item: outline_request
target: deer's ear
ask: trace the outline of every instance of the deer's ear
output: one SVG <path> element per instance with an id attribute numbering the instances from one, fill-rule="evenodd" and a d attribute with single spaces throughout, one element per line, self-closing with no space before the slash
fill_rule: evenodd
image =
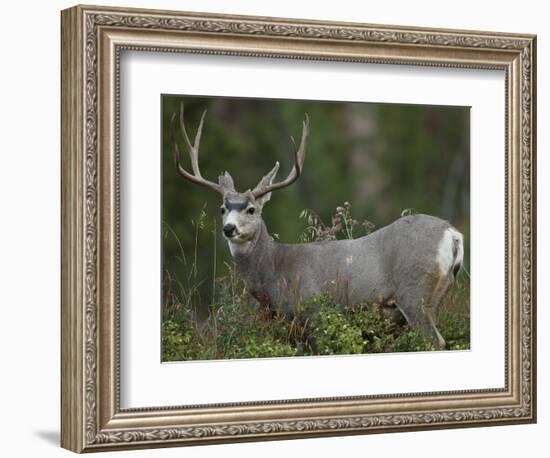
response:
<path id="1" fill-rule="evenodd" d="M 269 186 L 271 186 L 275 178 L 279 168 L 279 162 L 276 163 L 272 170 L 268 174 L 263 177 L 255 188 L 254 187 L 253 193 Z M 271 192 L 270 192 L 256 199 L 257 203 L 262 206 L 270 200 L 271 196 Z"/>
<path id="2" fill-rule="evenodd" d="M 234 181 L 230 174 L 226 171 L 225 173 L 219 176 L 218 182 L 219 184 L 222 188 L 224 192 L 224 194 L 227 192 L 235 192 L 235 188 Z"/>
<path id="3" fill-rule="evenodd" d="M 270 200 L 271 196 L 272 193 L 270 192 L 258 198 L 256 198 L 256 202 L 259 207 L 261 208 Z"/>

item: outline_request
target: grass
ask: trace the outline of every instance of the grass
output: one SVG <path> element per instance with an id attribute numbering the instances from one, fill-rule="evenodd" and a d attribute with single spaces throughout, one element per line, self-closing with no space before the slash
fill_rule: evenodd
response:
<path id="1" fill-rule="evenodd" d="M 292 317 L 275 314 L 258 306 L 250 296 L 232 264 L 226 264 L 224 272 L 218 276 L 213 271 L 212 302 L 208 308 L 208 316 L 203 321 L 197 318 L 196 308 L 200 300 L 196 262 L 196 245 L 193 254 L 194 260 L 188 263 L 180 243 L 180 260 L 187 268 L 187 274 L 180 283 L 166 270 L 164 277 L 164 298 L 162 332 L 162 361 L 202 360 L 291 356 L 330 355 L 421 351 L 431 351 L 435 349 L 430 339 L 402 322 L 387 319 L 383 310 L 375 304 L 360 303 L 345 310 L 327 294 L 320 294 L 296 306 Z M 470 349 L 469 279 L 462 273 L 442 304 L 438 327 L 447 344 L 447 349 L 458 350 Z M 301 214 L 308 224 L 299 240 L 335 239 L 340 235 L 351 239 L 361 226 L 367 234 L 374 226 L 369 222 L 360 223 L 351 218 L 351 205 L 346 202 L 343 207 L 338 207 L 330 225 L 325 225 L 314 212 L 306 211 Z M 200 217 L 192 223 L 196 236 L 200 230 L 205 230 L 203 210 Z M 177 236 L 167 226 L 165 236 Z"/>

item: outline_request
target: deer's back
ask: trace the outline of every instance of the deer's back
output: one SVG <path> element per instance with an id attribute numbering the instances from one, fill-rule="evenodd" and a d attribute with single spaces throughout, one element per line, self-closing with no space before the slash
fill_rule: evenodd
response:
<path id="1" fill-rule="evenodd" d="M 301 300 L 327 290 L 335 294 L 340 302 L 351 303 L 366 301 L 375 302 L 391 298 L 401 284 L 410 283 L 416 277 L 431 275 L 436 271 L 439 244 L 445 232 L 451 226 L 446 221 L 432 216 L 419 214 L 402 217 L 391 224 L 363 237 L 351 240 L 343 240 L 291 245 L 282 245 L 275 259 L 275 271 L 285 278 L 284 286 L 293 289 L 293 298 L 299 292 Z M 290 298 L 283 302 L 291 302 Z"/>

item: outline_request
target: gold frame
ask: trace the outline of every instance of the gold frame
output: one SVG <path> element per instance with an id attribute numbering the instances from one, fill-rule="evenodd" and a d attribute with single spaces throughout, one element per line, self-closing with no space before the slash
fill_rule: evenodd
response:
<path id="1" fill-rule="evenodd" d="M 535 88 L 536 36 L 526 35 L 357 24 L 100 7 L 78 6 L 62 11 L 62 350 L 61 446 L 77 452 L 223 442 L 278 439 L 533 422 L 536 418 L 536 313 Z M 181 52 L 338 61 L 422 65 L 505 70 L 506 80 L 506 139 L 506 356 L 504 389 L 283 401 L 146 409 L 120 410 L 118 384 L 118 170 L 117 153 L 118 61 L 122 49 L 164 52 Z"/>

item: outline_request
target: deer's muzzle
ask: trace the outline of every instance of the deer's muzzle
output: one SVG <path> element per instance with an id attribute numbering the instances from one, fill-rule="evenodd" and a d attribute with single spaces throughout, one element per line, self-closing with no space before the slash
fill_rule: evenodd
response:
<path id="1" fill-rule="evenodd" d="M 234 236 L 235 234 L 236 225 L 228 223 L 223 226 L 223 232 L 226 237 L 230 238 Z"/>

